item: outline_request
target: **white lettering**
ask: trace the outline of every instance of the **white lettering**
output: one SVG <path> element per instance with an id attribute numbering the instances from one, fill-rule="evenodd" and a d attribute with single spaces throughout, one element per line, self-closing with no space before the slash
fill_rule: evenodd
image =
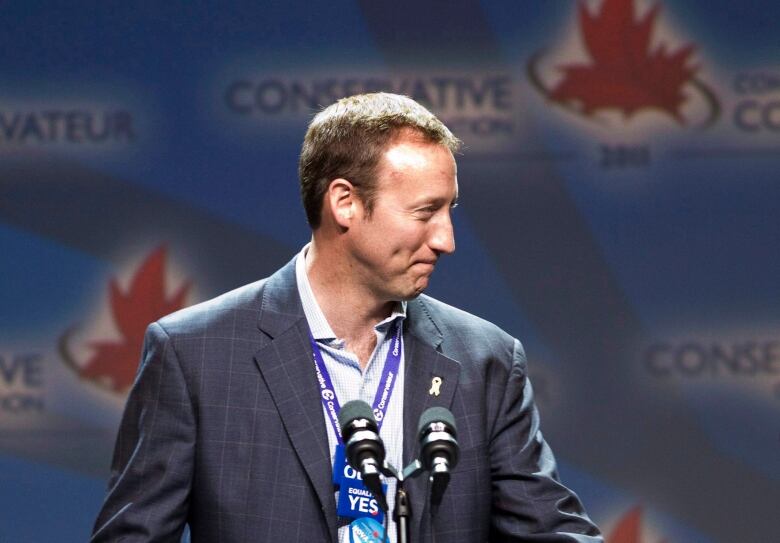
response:
<path id="1" fill-rule="evenodd" d="M 348 497 L 350 504 L 350 509 L 354 510 L 357 508 L 357 504 L 360 499 L 361 501 L 361 496 L 355 496 L 349 495 Z"/>
<path id="2" fill-rule="evenodd" d="M 369 498 L 364 497 L 360 497 L 362 498 L 359 498 L 359 505 L 358 510 L 362 513 L 368 513 L 369 511 L 369 502 L 370 502 Z"/>
<path id="3" fill-rule="evenodd" d="M 380 401 L 377 407 L 378 408 L 374 410 L 374 414 L 378 421 L 382 419 L 381 410 L 385 409 L 394 378 L 394 374 L 392 372 L 388 372 L 388 374 L 383 391 Z"/>
<path id="4" fill-rule="evenodd" d="M 357 526 L 352 526 L 353 534 L 357 536 L 360 540 L 361 541 L 365 541 L 365 542 L 369 541 L 368 535 L 360 528 Z"/>
<path id="5" fill-rule="evenodd" d="M 348 464 L 346 464 L 344 468 L 343 474 L 345 478 L 362 480 L 362 475 Z M 351 488 L 350 487 L 349 492 L 352 492 L 352 490 L 360 490 Z"/>

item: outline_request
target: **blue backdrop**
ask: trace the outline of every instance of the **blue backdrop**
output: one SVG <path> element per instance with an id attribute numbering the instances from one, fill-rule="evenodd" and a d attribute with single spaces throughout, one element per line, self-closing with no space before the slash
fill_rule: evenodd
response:
<path id="1" fill-rule="evenodd" d="M 611 543 L 764 542 L 774 537 L 780 493 L 780 213 L 780 43 L 777 38 L 780 4 L 771 0 L 596 0 L 584 2 L 440 1 L 174 2 L 123 3 L 5 1 L 0 9 L 0 521 L 0 542 L 84 541 L 102 500 L 118 418 L 136 367 L 143 327 L 162 314 L 267 275 L 289 259 L 310 236 L 298 197 L 296 163 L 304 130 L 314 111 L 343 95 L 380 89 L 409 94 L 439 114 L 467 144 L 458 160 L 461 204 L 455 213 L 457 252 L 439 265 L 429 293 L 497 323 L 525 342 L 546 435 L 556 451 L 564 480 L 576 489 Z"/>

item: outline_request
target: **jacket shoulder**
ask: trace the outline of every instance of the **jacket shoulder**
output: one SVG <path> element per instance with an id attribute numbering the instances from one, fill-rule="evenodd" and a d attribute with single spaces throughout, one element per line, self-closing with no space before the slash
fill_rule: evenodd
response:
<path id="1" fill-rule="evenodd" d="M 429 318 L 434 324 L 442 335 L 444 346 L 450 345 L 473 351 L 507 354 L 514 350 L 517 340 L 498 326 L 482 318 L 426 295 L 422 295 L 415 300 L 421 313 L 420 318 Z"/>
<path id="2" fill-rule="evenodd" d="M 237 314 L 241 314 L 241 322 L 257 322 L 262 303 L 262 295 L 267 279 L 263 279 L 235 289 L 203 302 L 188 307 L 161 318 L 157 323 L 169 336 L 200 336 L 211 330 L 220 328 L 223 323 L 232 323 Z"/>

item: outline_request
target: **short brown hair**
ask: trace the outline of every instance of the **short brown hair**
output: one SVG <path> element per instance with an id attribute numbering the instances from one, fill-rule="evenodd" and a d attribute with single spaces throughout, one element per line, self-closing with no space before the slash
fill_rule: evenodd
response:
<path id="1" fill-rule="evenodd" d="M 388 144 L 403 131 L 411 130 L 426 141 L 444 146 L 454 153 L 459 149 L 461 143 L 441 121 L 425 108 L 407 96 L 385 93 L 370 93 L 343 98 L 319 112 L 310 123 L 304 139 L 299 161 L 299 174 L 301 194 L 308 221 L 312 229 L 318 228 L 321 220 L 323 198 L 331 181 L 342 177 L 352 183 L 365 206 L 367 213 L 371 213 L 376 194 L 376 172 L 382 153 Z"/>

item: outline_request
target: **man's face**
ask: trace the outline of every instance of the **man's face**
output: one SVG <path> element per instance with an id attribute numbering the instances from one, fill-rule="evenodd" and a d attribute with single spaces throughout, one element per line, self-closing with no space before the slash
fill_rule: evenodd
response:
<path id="1" fill-rule="evenodd" d="M 400 138 L 389 145 L 380 160 L 377 179 L 377 190 L 372 212 L 369 217 L 361 203 L 357 205 L 358 216 L 349 233 L 349 249 L 355 263 L 354 269 L 357 278 L 380 301 L 408 300 L 418 296 L 427 286 L 439 255 L 452 253 L 455 248 L 454 236 L 450 213 L 457 197 L 456 164 L 450 151 L 443 146 L 426 142 L 412 135 Z"/>

